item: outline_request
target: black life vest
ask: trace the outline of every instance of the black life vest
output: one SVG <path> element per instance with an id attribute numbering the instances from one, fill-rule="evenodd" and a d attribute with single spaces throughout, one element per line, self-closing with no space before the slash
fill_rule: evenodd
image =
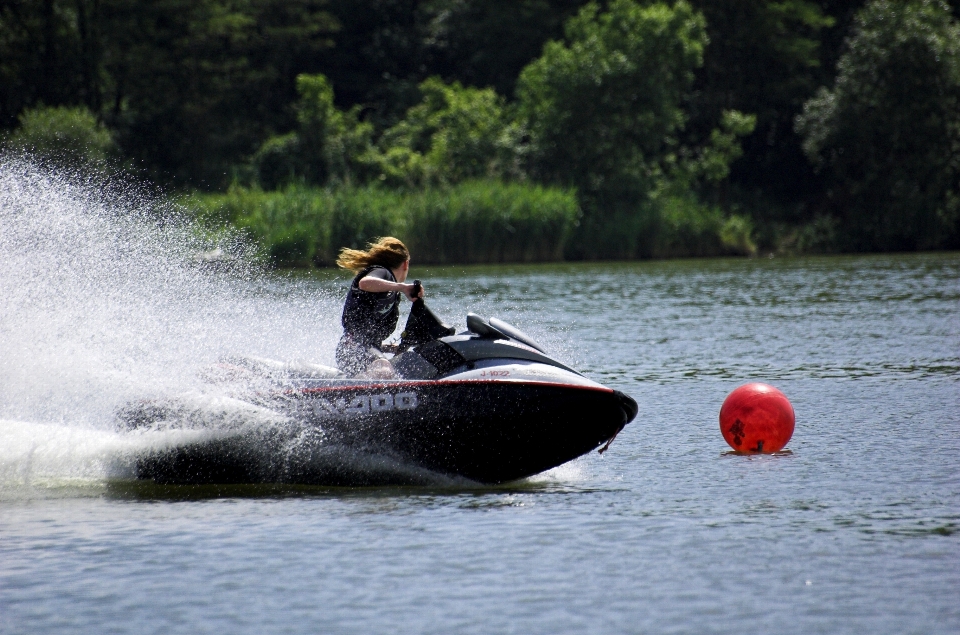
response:
<path id="1" fill-rule="evenodd" d="M 377 293 L 364 291 L 359 288 L 359 282 L 377 268 L 387 271 L 389 281 L 396 282 L 396 278 L 388 268 L 376 265 L 363 269 L 354 279 L 347 294 L 341 320 L 346 335 L 368 346 L 380 347 L 382 343 L 396 328 L 399 318 L 400 292 L 383 292 Z"/>

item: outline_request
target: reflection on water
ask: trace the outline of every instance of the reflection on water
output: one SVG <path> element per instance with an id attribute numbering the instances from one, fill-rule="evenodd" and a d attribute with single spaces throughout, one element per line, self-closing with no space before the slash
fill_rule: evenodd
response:
<path id="1" fill-rule="evenodd" d="M 156 231 L 87 194 L 33 186 L 4 167 L 0 206 L 0 290 L 8 300 L 0 308 L 0 633 L 176 632 L 354 632 L 481 633 L 698 632 L 953 633 L 960 631 L 960 254 L 941 254 L 414 269 L 434 310 L 460 329 L 468 309 L 514 323 L 567 363 L 637 399 L 641 412 L 602 457 L 595 453 L 527 481 L 492 488 L 454 484 L 385 488 L 319 488 L 295 486 L 162 486 L 125 479 L 123 464 L 145 441 L 119 431 L 113 418 L 118 404 L 152 391 L 201 390 L 195 371 L 223 354 L 331 363 L 346 276 L 330 271 L 232 275 L 186 266 L 189 239 Z M 765 457 L 729 454 L 716 423 L 721 402 L 735 386 L 755 379 L 774 384 L 793 401 L 798 425 L 786 452 Z"/>

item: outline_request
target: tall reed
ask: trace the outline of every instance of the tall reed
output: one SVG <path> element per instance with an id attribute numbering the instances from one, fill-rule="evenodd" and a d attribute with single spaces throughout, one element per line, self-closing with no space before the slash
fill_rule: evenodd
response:
<path id="1" fill-rule="evenodd" d="M 407 243 L 418 262 L 441 264 L 562 261 L 565 247 L 581 216 L 574 191 L 536 185 L 488 181 L 472 181 L 449 187 L 406 192 L 375 187 L 322 189 L 293 186 L 275 193 L 237 187 L 223 194 L 195 194 L 181 199 L 180 203 L 206 224 L 230 224 L 247 231 L 277 266 L 331 265 L 341 247 L 360 247 L 377 236 L 396 235 Z"/>

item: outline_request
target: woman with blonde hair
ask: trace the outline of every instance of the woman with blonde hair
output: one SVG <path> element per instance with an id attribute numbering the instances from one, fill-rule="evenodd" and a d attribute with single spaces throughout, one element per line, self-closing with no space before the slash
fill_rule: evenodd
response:
<path id="1" fill-rule="evenodd" d="M 344 333 L 337 347 L 336 358 L 339 369 L 348 375 L 358 375 L 367 372 L 376 377 L 389 377 L 393 375 L 392 367 L 382 354 L 390 349 L 382 343 L 396 328 L 399 318 L 400 294 L 412 301 L 423 296 L 422 286 L 416 292 L 414 283 L 405 283 L 409 271 L 410 259 L 409 251 L 399 239 L 392 237 L 383 237 L 369 244 L 367 250 L 341 249 L 337 262 L 339 267 L 353 271 L 356 275 L 352 282 L 345 301 L 342 317 Z"/>

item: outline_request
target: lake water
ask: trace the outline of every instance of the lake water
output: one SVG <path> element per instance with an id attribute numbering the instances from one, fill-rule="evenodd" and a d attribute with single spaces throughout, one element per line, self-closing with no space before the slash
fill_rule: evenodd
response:
<path id="1" fill-rule="evenodd" d="M 131 193 L 118 199 L 84 187 L 69 188 L 21 165 L 0 170 L 0 433 L 0 633 L 958 633 L 960 621 L 960 254 L 436 268 L 413 266 L 435 311 L 461 328 L 468 309 L 519 325 L 572 367 L 637 399 L 641 411 L 602 457 L 595 453 L 530 480 L 498 487 L 320 488 L 150 488 L 129 481 L 129 464 L 144 440 L 115 430 L 114 410 L 132 397 L 198 389 L 197 370 L 226 353 L 332 362 L 345 276 L 217 271 L 191 264 L 191 232 L 152 222 L 147 205 Z M 798 423 L 787 453 L 760 456 L 732 455 L 720 435 L 717 417 L 724 396 L 743 382 L 774 383 L 793 401 Z"/>

